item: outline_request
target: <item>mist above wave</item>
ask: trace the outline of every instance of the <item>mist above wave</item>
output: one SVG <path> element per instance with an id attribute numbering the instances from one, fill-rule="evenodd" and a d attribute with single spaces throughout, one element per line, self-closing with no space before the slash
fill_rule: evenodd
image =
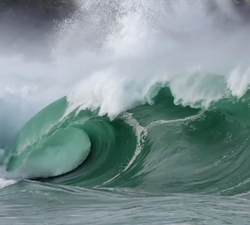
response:
<path id="1" fill-rule="evenodd" d="M 223 97 L 228 89 L 231 94 L 241 97 L 248 90 L 249 78 L 249 48 L 248 39 L 250 30 L 231 2 L 226 0 L 210 1 L 161 1 L 156 2 L 151 0 L 135 1 L 110 0 L 106 1 L 79 1 L 78 9 L 72 17 L 56 25 L 52 31 L 47 33 L 47 42 L 32 40 L 46 52 L 40 60 L 39 51 L 32 52 L 33 48 L 26 39 L 20 42 L 21 35 L 11 46 L 5 46 L 5 51 L 0 56 L 1 74 L 0 83 L 1 116 L 0 121 L 4 131 L 9 129 L 8 134 L 1 134 L 1 143 L 7 142 L 17 129 L 35 113 L 47 104 L 66 94 L 71 108 L 82 107 L 96 108 L 101 107 L 100 113 L 114 116 L 131 107 L 146 101 L 151 102 L 147 97 L 152 85 L 158 82 L 163 84 L 167 83 L 178 103 L 191 105 L 198 101 L 203 101 L 205 106 Z M 25 45 L 24 52 L 15 52 L 14 45 Z M 25 50 L 31 54 L 24 54 Z M 213 74 L 221 74 L 219 77 Z M 10 34 L 6 33 L 5 38 Z"/>

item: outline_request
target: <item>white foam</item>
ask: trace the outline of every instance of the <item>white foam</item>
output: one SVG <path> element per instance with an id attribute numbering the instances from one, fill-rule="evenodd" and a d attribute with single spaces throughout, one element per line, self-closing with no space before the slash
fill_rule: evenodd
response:
<path id="1" fill-rule="evenodd" d="M 17 182 L 19 181 L 17 179 L 16 181 L 13 174 L 9 174 L 8 171 L 7 173 L 4 167 L 0 167 L 0 189 L 4 188 L 5 187 L 10 186 L 16 183 Z M 0 149 L 1 153 L 1 156 L 3 156 L 4 150 L 2 149 Z"/>
<path id="2" fill-rule="evenodd" d="M 144 145 L 147 135 L 148 137 L 147 127 L 145 127 L 141 126 L 137 120 L 133 118 L 133 114 L 129 113 L 126 113 L 122 115 L 122 119 L 129 125 L 131 126 L 135 134 L 137 141 L 136 145 L 136 149 L 133 156 L 124 168 L 123 167 L 119 173 L 118 173 L 113 177 L 104 183 L 105 184 L 107 184 L 114 180 L 118 177 L 120 176 L 120 174 L 128 170 L 134 163 L 140 154 Z"/>
<path id="3" fill-rule="evenodd" d="M 127 113 L 123 115 L 123 120 L 124 118 L 126 123 L 127 122 L 133 129 L 135 133 L 137 139 L 137 143 L 135 152 L 133 156 L 129 162 L 124 169 L 123 172 L 128 170 L 133 164 L 137 158 L 140 154 L 144 145 L 146 137 L 148 136 L 147 128 L 141 126 L 137 120 L 133 118 L 133 115 L 129 113 Z"/>
<path id="4" fill-rule="evenodd" d="M 104 4 L 98 17 L 100 23 L 94 23 L 95 28 L 101 32 L 102 25 L 107 28 L 107 33 L 103 34 L 102 48 L 96 60 L 100 60 L 96 69 L 82 79 L 68 96 L 70 106 L 69 111 L 79 107 L 83 109 L 87 108 L 96 109 L 100 107 L 100 115 L 107 114 L 112 118 L 127 109 L 142 103 L 151 101 L 147 94 L 153 85 L 160 82 L 167 82 L 175 99 L 175 104 L 189 105 L 193 107 L 202 107 L 207 108 L 214 102 L 231 94 L 241 97 L 247 90 L 250 82 L 248 68 L 248 60 L 245 53 L 248 45 L 244 38 L 250 31 L 238 23 L 239 18 L 236 14 L 228 1 L 216 1 L 218 12 L 209 12 L 207 5 L 209 1 L 191 3 L 187 1 L 170 2 L 160 1 L 156 4 L 152 0 L 142 1 L 136 1 L 131 0 L 118 2 L 119 8 L 114 8 L 114 14 L 110 13 L 108 6 Z M 219 25 L 228 18 L 242 28 L 234 30 L 232 36 L 221 28 L 225 25 Z M 86 26 L 79 16 L 76 20 L 78 27 L 77 31 Z M 95 13 L 92 7 L 100 7 L 98 0 L 93 6 L 90 2 L 86 10 Z M 239 64 L 243 71 L 236 74 L 232 72 Z M 241 52 L 244 48 L 243 55 L 236 55 L 232 52 Z M 107 23 L 114 16 L 115 22 Z M 73 26 L 74 22 L 64 29 L 66 30 Z M 222 75 L 212 75 L 213 72 Z"/>
<path id="5" fill-rule="evenodd" d="M 16 183 L 18 181 L 14 180 L 10 180 L 2 178 L 0 178 L 0 189 L 4 188 L 5 187 L 10 186 Z"/>
<path id="6" fill-rule="evenodd" d="M 100 107 L 100 115 L 108 114 L 112 118 L 129 108 L 147 102 L 152 103 L 149 92 L 157 82 L 167 82 L 175 99 L 176 104 L 190 105 L 194 107 L 202 106 L 206 108 L 213 102 L 230 94 L 240 97 L 245 93 L 249 86 L 250 81 L 249 66 L 249 57 L 250 47 L 249 42 L 250 30 L 248 25 L 245 26 L 229 0 L 218 0 L 214 1 L 217 6 L 211 11 L 208 5 L 212 4 L 210 0 L 176 1 L 131 0 L 111 1 L 95 0 L 97 1 L 80 1 L 80 9 L 72 18 L 65 21 L 58 27 L 54 40 L 52 62 L 32 62 L 19 55 L 11 56 L 0 56 L 1 73 L 0 80 L 0 104 L 1 112 L 0 121 L 1 125 L 0 142 L 8 142 L 11 136 L 36 112 L 47 104 L 66 94 L 70 105 L 67 113 L 77 108 L 83 109 L 88 108 L 95 109 Z M 221 76 L 211 76 L 211 72 L 223 75 Z"/>

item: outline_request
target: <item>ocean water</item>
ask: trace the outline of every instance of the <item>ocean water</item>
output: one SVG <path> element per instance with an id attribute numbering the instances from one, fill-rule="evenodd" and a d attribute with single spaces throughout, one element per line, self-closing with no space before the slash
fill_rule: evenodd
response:
<path id="1" fill-rule="evenodd" d="M 0 57 L 0 195 L 0 224 L 31 225 L 126 224 L 174 224 L 178 225 L 235 224 L 248 225 L 250 221 L 250 69 L 249 25 L 245 16 L 229 0 L 207 1 L 126 0 L 92 1 L 78 1 L 78 9 L 70 18 L 55 23 L 55 27 L 47 37 L 48 41 L 40 55 L 34 51 L 34 43 L 30 46 L 18 37 L 15 44 L 3 48 Z M 27 44 L 25 52 L 16 51 L 23 43 Z M 8 37 L 8 33 L 0 35 Z"/>

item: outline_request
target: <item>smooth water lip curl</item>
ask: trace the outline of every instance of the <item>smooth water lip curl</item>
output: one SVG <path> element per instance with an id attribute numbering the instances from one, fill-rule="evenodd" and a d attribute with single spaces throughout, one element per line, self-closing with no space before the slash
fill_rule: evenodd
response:
<path id="1" fill-rule="evenodd" d="M 20 131 L 16 137 L 9 146 L 9 148 L 5 153 L 3 162 L 8 172 L 15 174 L 20 177 L 30 178 L 51 177 L 61 175 L 71 171 L 78 167 L 78 166 L 84 162 L 90 152 L 91 144 L 88 134 L 81 129 L 76 127 L 72 124 L 67 122 L 67 118 L 61 119 L 64 114 L 67 104 L 66 99 L 62 98 L 48 106 L 36 115 L 29 121 L 26 124 Z"/>

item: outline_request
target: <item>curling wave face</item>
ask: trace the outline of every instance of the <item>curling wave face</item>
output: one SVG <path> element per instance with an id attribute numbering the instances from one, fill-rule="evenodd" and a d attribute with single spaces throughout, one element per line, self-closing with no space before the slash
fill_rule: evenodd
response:
<path id="1" fill-rule="evenodd" d="M 174 193 L 210 193 L 228 195 L 233 195 L 249 191 L 249 150 L 250 146 L 248 120 L 242 120 L 242 115 L 249 113 L 248 93 L 241 99 L 236 100 L 233 96 L 228 96 L 210 105 L 207 110 L 174 104 L 174 99 L 170 88 L 158 83 L 152 87 L 147 96 L 151 104 L 146 103 L 135 106 L 111 119 L 107 115 L 101 116 L 99 109 L 94 110 L 77 108 L 69 113 L 70 105 L 66 98 L 62 98 L 41 111 L 26 124 L 8 150 L 3 161 L 8 171 L 18 176 L 29 178 L 39 178 L 45 181 L 59 184 L 89 187 L 126 187 Z"/>
<path id="2" fill-rule="evenodd" d="M 51 37 L 52 46 L 47 46 L 52 56 L 42 62 L 35 57 L 30 48 L 30 55 L 0 55 L 1 72 L 0 81 L 0 163 L 0 188 L 5 187 L 1 191 L 1 223 L 6 224 L 10 223 L 8 216 L 17 224 L 32 224 L 43 223 L 47 220 L 55 224 L 115 224 L 119 223 L 136 224 L 249 224 L 249 158 L 250 151 L 249 128 L 250 97 L 249 40 L 250 32 L 249 25 L 237 11 L 232 2 L 227 0 L 182 1 L 162 0 L 100 0 L 92 1 L 84 0 L 79 2 L 78 11 L 70 18 L 56 25 Z"/>

